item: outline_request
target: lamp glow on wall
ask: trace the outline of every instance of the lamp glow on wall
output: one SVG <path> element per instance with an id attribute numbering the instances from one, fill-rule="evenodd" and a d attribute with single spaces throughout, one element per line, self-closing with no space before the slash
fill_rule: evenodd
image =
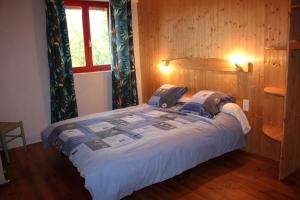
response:
<path id="1" fill-rule="evenodd" d="M 253 57 L 248 56 L 245 54 L 241 52 L 234 52 L 228 56 L 228 59 L 232 65 L 233 64 L 236 68 L 236 71 L 244 71 L 243 66 L 247 65 L 247 66 L 249 69 L 249 71 L 252 71 L 253 63 L 255 60 L 255 58 Z"/>
<path id="2" fill-rule="evenodd" d="M 170 73 L 173 69 L 169 64 L 170 64 L 169 61 L 170 60 L 162 60 L 162 61 L 159 67 L 162 72 L 166 73 Z"/>

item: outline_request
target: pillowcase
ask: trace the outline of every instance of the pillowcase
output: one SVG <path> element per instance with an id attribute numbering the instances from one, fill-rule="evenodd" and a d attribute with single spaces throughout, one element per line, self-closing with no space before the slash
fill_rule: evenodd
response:
<path id="1" fill-rule="evenodd" d="M 179 99 L 188 91 L 188 89 L 185 85 L 185 87 L 181 87 L 168 84 L 165 84 L 155 91 L 151 97 L 148 102 L 148 104 L 161 107 L 164 108 L 168 108 L 174 106 L 178 100 Z"/>
<path id="2" fill-rule="evenodd" d="M 242 110 L 239 105 L 232 103 L 226 103 L 221 109 L 222 112 L 226 113 L 235 117 L 239 122 L 242 128 L 244 134 L 247 134 L 251 129 L 251 127 L 247 119 L 247 118 Z"/>
<path id="3" fill-rule="evenodd" d="M 186 103 L 180 108 L 179 112 L 191 114 L 197 115 L 209 118 L 211 118 L 214 116 L 212 115 L 208 112 L 205 109 L 200 103 L 192 102 L 188 102 Z"/>
<path id="4" fill-rule="evenodd" d="M 202 90 L 191 97 L 190 102 L 198 103 L 202 105 L 205 110 L 212 115 L 215 115 L 219 113 L 220 111 L 220 107 L 225 104 L 228 103 L 235 102 L 235 98 L 224 93 L 216 91 L 204 90 Z"/>

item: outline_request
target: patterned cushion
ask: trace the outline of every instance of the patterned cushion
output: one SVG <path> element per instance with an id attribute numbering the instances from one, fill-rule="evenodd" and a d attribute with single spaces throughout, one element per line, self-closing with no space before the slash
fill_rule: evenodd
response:
<path id="1" fill-rule="evenodd" d="M 189 102 L 197 103 L 201 105 L 205 110 L 206 111 L 212 115 L 212 116 L 218 114 L 220 111 L 220 107 L 225 104 L 227 103 L 231 103 L 235 102 L 235 98 L 224 93 L 216 91 L 203 90 L 193 95 Z"/>
<path id="2" fill-rule="evenodd" d="M 164 108 L 168 108 L 174 106 L 179 99 L 188 91 L 188 88 L 186 87 L 180 87 L 168 84 L 165 84 L 155 91 L 151 97 L 148 102 L 148 104 L 161 107 Z"/>
<path id="3" fill-rule="evenodd" d="M 209 118 L 211 118 L 214 116 L 212 115 L 208 112 L 205 109 L 202 105 L 203 104 L 192 102 L 188 102 L 186 103 L 181 107 L 179 111 L 183 113 L 187 113 L 201 116 Z"/>

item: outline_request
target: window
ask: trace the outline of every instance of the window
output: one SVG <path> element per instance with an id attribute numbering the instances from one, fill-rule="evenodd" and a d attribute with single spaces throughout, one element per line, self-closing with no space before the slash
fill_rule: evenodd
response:
<path id="1" fill-rule="evenodd" d="M 70 47 L 73 71 L 74 73 L 87 72 L 110 70 L 111 69 L 110 62 L 110 57 L 109 36 L 108 31 L 109 27 L 108 23 L 109 9 L 109 4 L 106 2 L 99 2 L 79 1 L 65 0 L 65 6 L 67 22 Z"/>

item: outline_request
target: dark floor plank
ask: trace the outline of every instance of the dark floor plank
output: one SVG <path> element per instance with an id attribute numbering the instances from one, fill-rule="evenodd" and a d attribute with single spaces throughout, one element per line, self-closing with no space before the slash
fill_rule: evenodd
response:
<path id="1" fill-rule="evenodd" d="M 190 170 L 186 173 L 165 181 L 161 183 L 155 184 L 140 190 L 123 199 L 126 200 L 201 200 L 250 199 L 270 200 L 277 199 L 300 199 L 300 171 L 295 173 L 285 180 L 281 182 L 277 180 L 278 170 L 278 163 L 273 161 L 248 154 L 240 151 L 236 151 L 222 156 L 202 164 Z M 45 200 L 70 200 L 92 199 L 89 193 L 84 187 L 84 181 L 68 159 L 52 147 L 48 149 L 44 149 L 40 143 L 29 146 L 26 152 L 21 148 L 10 150 L 10 154 L 11 162 L 8 166 L 8 176 L 12 183 L 0 187 L 0 200 L 17 200 L 21 199 L 36 200 L 42 199 Z"/>

